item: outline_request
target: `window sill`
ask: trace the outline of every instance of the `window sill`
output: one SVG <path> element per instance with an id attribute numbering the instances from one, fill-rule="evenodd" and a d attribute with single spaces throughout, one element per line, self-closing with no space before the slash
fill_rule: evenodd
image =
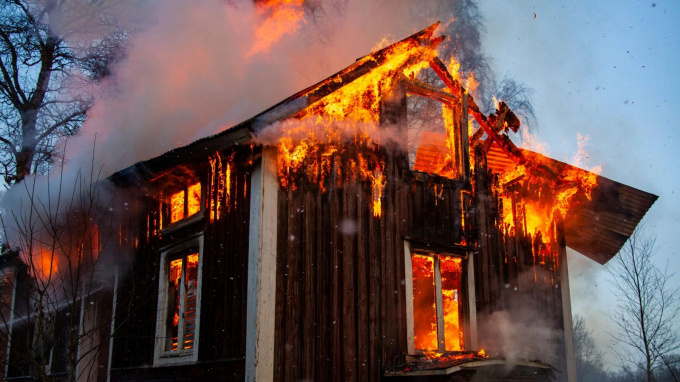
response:
<path id="1" fill-rule="evenodd" d="M 200 211 L 187 218 L 180 220 L 169 225 L 161 230 L 161 235 L 171 233 L 198 222 L 204 220 L 204 215 L 203 211 Z"/>
<path id="2" fill-rule="evenodd" d="M 196 363 L 197 361 L 197 354 L 193 349 L 190 351 L 168 352 L 164 353 L 157 358 L 154 363 L 154 367 L 159 366 L 180 365 Z"/>

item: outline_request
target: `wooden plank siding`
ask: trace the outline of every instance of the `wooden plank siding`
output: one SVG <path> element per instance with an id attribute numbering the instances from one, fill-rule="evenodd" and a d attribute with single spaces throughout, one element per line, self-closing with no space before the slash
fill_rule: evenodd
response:
<path id="1" fill-rule="evenodd" d="M 163 191 L 163 179 L 143 185 L 141 193 L 148 195 L 130 201 L 138 206 L 137 221 L 129 225 L 136 228 L 127 240 L 133 252 L 130 266 L 122 276 L 119 284 L 116 323 L 120 325 L 113 342 L 112 380 L 165 380 L 169 378 L 190 378 L 203 377 L 219 381 L 243 380 L 245 363 L 246 302 L 250 187 L 250 172 L 255 154 L 250 147 L 239 147 L 220 153 L 223 164 L 232 163 L 229 194 L 217 192 L 217 177 L 213 174 L 207 158 L 192 163 L 193 171 L 203 186 L 201 218 L 188 219 L 187 224 L 180 223 L 179 227 L 159 231 L 158 200 L 152 197 Z M 156 313 L 158 294 L 158 282 L 161 248 L 169 247 L 201 232 L 204 236 L 202 278 L 202 298 L 198 347 L 198 363 L 148 368 L 153 364 L 156 330 Z M 210 208 L 219 199 L 221 206 L 220 217 L 211 220 Z"/>
<path id="2" fill-rule="evenodd" d="M 275 379 L 284 381 L 311 380 L 364 381 L 379 380 L 384 366 L 393 367 L 404 361 L 402 348 L 405 344 L 405 332 L 403 298 L 403 252 L 397 248 L 403 247 L 396 209 L 398 180 L 387 184 L 383 202 L 383 215 L 380 219 L 373 216 L 371 191 L 368 186 L 352 180 L 348 172 L 342 171 L 341 188 L 335 179 L 328 180 L 325 193 L 316 189 L 280 190 L 279 198 L 279 220 L 279 245 L 277 269 L 276 337 L 275 342 Z M 332 165 L 342 167 L 339 162 Z"/>
<path id="3" fill-rule="evenodd" d="M 541 308 L 541 315 L 557 330 L 563 332 L 561 299 L 558 256 L 548 256 L 542 265 L 535 260 L 536 245 L 518 223 L 516 232 L 505 232 L 501 225 L 501 200 L 494 186 L 497 177 L 487 170 L 485 154 L 478 145 L 475 154 L 475 169 L 472 181 L 454 180 L 409 170 L 407 154 L 397 142 L 386 142 L 372 154 L 384 161 L 381 169 L 386 181 L 382 196 L 381 217 L 374 216 L 371 185 L 360 180 L 347 160 L 338 154 L 330 158 L 330 174 L 320 185 L 300 178 L 294 187 L 278 188 L 274 357 L 274 380 L 380 381 L 384 372 L 406 362 L 407 334 L 404 240 L 415 242 L 423 249 L 455 248 L 463 253 L 474 252 L 474 276 L 479 345 L 484 347 L 492 313 L 510 309 L 526 300 Z M 117 310 L 116 322 L 123 323 L 114 341 L 113 380 L 159 380 L 171 375 L 175 378 L 193 378 L 192 372 L 216 380 L 243 380 L 245 357 L 250 185 L 249 176 L 257 149 L 239 146 L 221 154 L 222 160 L 233 159 L 229 198 L 217 190 L 217 181 L 207 160 L 192 165 L 204 186 L 203 217 L 174 230 L 158 232 L 158 201 L 151 197 L 140 198 L 139 207 L 134 256 L 129 272 L 121 279 L 119 295 L 132 297 L 129 310 Z M 160 250 L 198 232 L 204 234 L 201 314 L 198 364 L 148 368 L 153 364 Z M 380 124 L 405 127 L 405 94 L 398 90 L 381 104 Z M 555 228 L 549 241 L 554 252 L 564 245 L 563 230 Z M 466 337 L 470 336 L 468 304 L 463 304 L 459 313 Z M 222 206 L 219 219 L 211 219 L 211 208 L 219 199 Z M 151 181 L 145 191 L 153 197 L 163 188 Z M 467 274 L 462 278 L 461 296 L 467 296 Z M 557 367 L 565 353 L 558 345 Z M 342 155 L 353 155 L 350 149 Z"/>
<path id="4" fill-rule="evenodd" d="M 550 225 L 550 232 L 545 232 L 541 240 L 534 239 L 524 230 L 525 222 L 515 221 L 515 228 L 506 231 L 502 226 L 501 202 L 511 202 L 513 211 L 525 208 L 513 198 L 501 200 L 495 189 L 494 184 L 497 180 L 493 173 L 487 171 L 485 156 L 479 145 L 475 152 L 475 189 L 474 214 L 476 215 L 477 241 L 475 260 L 475 282 L 480 346 L 488 348 L 488 344 L 498 344 L 497 338 L 491 338 L 499 332 L 492 327 L 498 325 L 491 318 L 494 313 L 504 311 L 517 322 L 524 322 L 526 326 L 547 327 L 558 333 L 558 339 L 552 339 L 555 353 L 551 359 L 541 359 L 560 370 L 566 370 L 566 356 L 561 284 L 561 265 L 559 258 L 566 258 L 561 254 L 566 248 L 563 223 L 560 217 Z M 546 249 L 543 243 L 548 244 L 551 252 L 542 257 L 538 254 Z M 514 216 L 524 216 L 522 211 Z M 545 337 L 537 340 L 550 340 Z M 546 353 L 542 357 L 550 357 Z"/>

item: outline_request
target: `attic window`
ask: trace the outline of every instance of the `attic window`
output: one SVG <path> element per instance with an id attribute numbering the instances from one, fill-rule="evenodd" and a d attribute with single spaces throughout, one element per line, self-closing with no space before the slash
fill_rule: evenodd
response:
<path id="1" fill-rule="evenodd" d="M 170 213 L 169 214 L 171 224 L 187 218 L 197 213 L 201 210 L 201 186 L 200 181 L 196 183 L 188 186 L 170 195 L 169 202 Z"/>
<path id="2" fill-rule="evenodd" d="M 409 165 L 412 170 L 429 173 L 452 179 L 458 178 L 461 172 L 460 153 L 460 144 L 454 124 L 455 114 L 450 104 L 431 98 L 409 93 L 407 100 L 407 112 Z"/>

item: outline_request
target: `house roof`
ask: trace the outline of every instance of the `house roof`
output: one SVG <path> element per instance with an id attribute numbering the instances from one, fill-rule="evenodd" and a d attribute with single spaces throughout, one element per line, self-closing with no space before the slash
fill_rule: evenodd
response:
<path id="1" fill-rule="evenodd" d="M 426 46 L 434 48 L 442 41 L 443 37 L 433 39 L 432 36 L 439 23 L 435 23 L 429 27 L 387 47 L 357 59 L 353 64 L 325 79 L 289 97 L 249 119 L 244 121 L 221 132 L 198 140 L 185 146 L 174 149 L 154 158 L 137 163 L 111 175 L 109 179 L 119 185 L 136 184 L 154 177 L 161 172 L 182 163 L 188 158 L 194 158 L 249 141 L 264 128 L 275 122 L 284 120 L 296 114 L 330 94 L 364 75 L 385 62 L 390 51 L 401 46 Z"/>
<path id="2" fill-rule="evenodd" d="M 577 205 L 571 208 L 565 218 L 565 237 L 567 246 L 599 263 L 604 264 L 617 254 L 649 209 L 659 197 L 655 195 L 598 175 L 597 180 L 597 185 L 593 188 L 590 200 L 583 200 Z M 502 173 L 517 165 L 494 143 L 487 153 L 487 166 L 495 172 Z M 587 171 L 528 150 L 522 150 L 527 158 L 534 161 L 539 161 L 557 172 L 576 171 L 587 175 Z"/>
<path id="3" fill-rule="evenodd" d="M 271 124 L 292 117 L 332 93 L 385 63 L 390 51 L 401 46 L 419 46 L 435 48 L 444 38 L 432 38 L 434 30 L 438 27 L 437 23 L 394 44 L 358 59 L 353 64 L 320 82 L 300 91 L 247 120 L 217 134 L 200 139 L 188 145 L 174 149 L 154 158 L 139 162 L 110 176 L 109 179 L 118 185 L 135 185 L 156 177 L 164 171 L 198 158 L 202 158 L 219 150 L 251 141 L 255 135 Z M 571 211 L 565 222 L 566 240 L 569 247 L 598 262 L 604 264 L 618 252 L 647 211 L 658 197 L 654 195 L 611 180 L 599 175 L 590 200 Z M 488 167 L 499 172 L 517 164 L 497 144 L 493 144 L 487 154 Z M 522 149 L 528 159 L 538 159 L 552 168 L 585 171 L 559 161 Z"/>

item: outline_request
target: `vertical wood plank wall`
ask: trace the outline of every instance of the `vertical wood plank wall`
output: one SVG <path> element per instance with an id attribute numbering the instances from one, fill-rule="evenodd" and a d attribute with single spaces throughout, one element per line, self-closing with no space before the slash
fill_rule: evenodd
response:
<path id="1" fill-rule="evenodd" d="M 148 216 L 158 209 L 157 202 L 149 198 L 142 198 L 136 201 L 139 206 L 138 221 L 132 222 L 131 227 L 138 227 L 127 240 L 132 247 L 137 240 L 137 247 L 133 252 L 130 266 L 121 277 L 116 322 L 122 323 L 113 342 L 112 380 L 165 380 L 169 378 L 196 377 L 219 381 L 243 380 L 245 363 L 246 303 L 250 187 L 249 183 L 252 152 L 249 147 L 235 149 L 226 154 L 234 154 L 231 178 L 231 198 L 222 195 L 222 209 L 220 218 L 210 222 L 210 215 L 205 200 L 202 219 L 179 229 L 159 235 L 150 235 L 148 241 L 146 232 Z M 152 368 L 154 349 L 160 249 L 201 231 L 204 236 L 202 290 L 200 325 L 199 355 L 197 364 Z M 212 195 L 216 198 L 214 178 L 210 176 L 210 169 L 207 163 L 196 163 L 194 168 L 204 184 L 204 199 Z M 149 189 L 149 193 L 160 191 Z"/>

